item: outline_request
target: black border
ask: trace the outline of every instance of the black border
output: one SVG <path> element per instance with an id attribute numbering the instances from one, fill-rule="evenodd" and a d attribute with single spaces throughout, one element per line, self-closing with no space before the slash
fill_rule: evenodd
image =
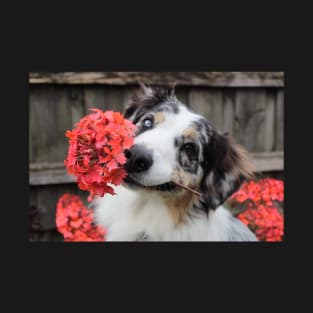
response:
<path id="1" fill-rule="evenodd" d="M 293 256 L 304 256 L 300 252 L 306 251 L 304 230 L 308 231 L 306 214 L 312 209 L 306 195 L 310 195 L 310 175 L 310 155 L 307 149 L 311 144 L 311 136 L 309 115 L 304 112 L 311 100 L 308 94 L 311 89 L 308 70 L 309 61 L 303 60 L 309 53 L 304 47 L 291 51 L 294 44 L 300 42 L 294 36 L 288 41 L 289 29 L 285 30 L 281 23 L 269 23 L 278 20 L 280 10 L 269 16 L 265 15 L 262 20 L 249 18 L 249 24 L 237 17 L 231 20 L 225 17 L 229 23 L 223 30 L 221 20 L 212 19 L 213 14 L 195 18 L 196 21 L 184 20 L 170 20 L 177 26 L 175 30 L 159 26 L 166 23 L 163 18 L 152 30 L 143 31 L 143 25 L 152 25 L 152 21 L 146 16 L 138 22 L 136 31 L 127 27 L 137 20 L 132 16 L 121 23 L 114 21 L 99 23 L 100 31 L 92 27 L 86 28 L 87 22 L 78 20 L 74 27 L 56 25 L 54 17 L 38 21 L 47 27 L 39 32 L 36 17 L 27 31 L 18 29 L 18 45 L 9 45 L 12 50 L 6 78 L 3 105 L 8 112 L 3 113 L 6 133 L 11 132 L 12 136 L 4 136 L 4 143 L 8 157 L 3 166 L 6 187 L 3 191 L 4 209 L 12 215 L 1 223 L 7 227 L 5 242 L 15 254 L 12 264 L 16 269 L 15 274 L 30 272 L 38 283 L 43 272 L 46 279 L 52 278 L 55 271 L 61 271 L 67 280 L 85 276 L 101 280 L 120 276 L 134 280 L 141 275 L 150 281 L 157 278 L 156 273 L 162 268 L 169 275 L 163 280 L 172 279 L 182 283 L 182 278 L 193 276 L 209 284 L 211 280 L 225 282 L 217 284 L 217 288 L 227 289 L 226 280 L 233 279 L 246 285 L 245 290 L 256 287 L 258 281 L 264 282 L 267 277 L 270 291 L 270 282 L 283 279 L 287 269 L 302 266 L 291 262 Z M 97 244 L 29 243 L 27 239 L 27 213 L 25 209 L 28 205 L 28 72 L 33 71 L 98 71 L 138 70 L 149 71 L 285 71 L 285 184 L 286 240 L 281 243 L 180 243 L 131 244 L 123 243 L 101 245 Z M 17 34 L 16 31 L 12 34 L 11 43 Z M 96 20 L 100 16 L 94 15 L 91 20 Z"/>

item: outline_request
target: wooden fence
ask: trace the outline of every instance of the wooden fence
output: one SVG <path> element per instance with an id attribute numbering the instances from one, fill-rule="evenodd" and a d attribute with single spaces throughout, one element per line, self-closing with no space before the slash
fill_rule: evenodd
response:
<path id="1" fill-rule="evenodd" d="M 122 111 L 131 95 L 138 87 L 138 81 L 153 84 L 176 82 L 176 91 L 177 97 L 191 108 L 207 117 L 219 130 L 231 133 L 237 141 L 246 147 L 251 155 L 258 172 L 283 174 L 284 106 L 284 78 L 282 72 L 191 72 L 187 73 L 107 72 L 73 73 L 29 73 L 29 107 L 30 111 L 29 130 L 29 162 L 30 205 L 44 210 L 36 236 L 37 240 L 54 240 L 61 237 L 56 236 L 55 227 L 55 208 L 57 200 L 63 193 L 68 192 L 79 194 L 85 199 L 87 194 L 77 189 L 74 177 L 67 174 L 63 164 L 68 148 L 68 142 L 64 131 L 72 129 L 74 124 L 83 116 L 88 113 L 88 109 L 92 107 Z"/>

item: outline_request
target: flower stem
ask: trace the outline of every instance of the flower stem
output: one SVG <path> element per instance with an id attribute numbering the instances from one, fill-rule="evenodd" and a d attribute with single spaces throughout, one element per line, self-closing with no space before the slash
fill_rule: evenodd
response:
<path id="1" fill-rule="evenodd" d="M 183 185 L 177 182 L 173 181 L 171 182 L 178 186 L 184 189 L 189 191 L 198 196 L 201 196 L 201 193 L 197 192 L 199 191 L 194 190 L 189 187 Z"/>

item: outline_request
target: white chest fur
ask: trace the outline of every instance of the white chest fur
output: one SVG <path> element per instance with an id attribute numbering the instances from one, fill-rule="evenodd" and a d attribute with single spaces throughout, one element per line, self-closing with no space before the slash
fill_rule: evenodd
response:
<path id="1" fill-rule="evenodd" d="M 152 240 L 161 241 L 223 241 L 227 240 L 228 233 L 230 222 L 232 217 L 228 211 L 222 207 L 210 212 L 208 217 L 204 212 L 197 213 L 186 221 L 179 225 L 175 225 L 162 198 L 155 194 L 143 191 L 135 192 L 120 186 L 115 189 L 117 195 L 106 195 L 102 198 L 96 199 L 93 204 L 95 208 L 95 218 L 97 223 L 105 227 L 107 231 L 106 241 L 134 241 L 140 233 L 145 232 Z"/>

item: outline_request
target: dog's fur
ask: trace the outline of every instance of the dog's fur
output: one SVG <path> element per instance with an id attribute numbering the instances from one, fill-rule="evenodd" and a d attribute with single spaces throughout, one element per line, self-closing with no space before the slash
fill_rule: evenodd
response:
<path id="1" fill-rule="evenodd" d="M 174 92 L 174 88 L 162 87 L 151 88 L 141 84 L 141 88 L 131 99 L 130 103 L 124 112 L 124 116 L 132 121 L 137 127 L 135 146 L 144 149 L 151 159 L 152 165 L 146 170 L 134 171 L 131 160 L 126 165 L 128 175 L 123 184 L 115 189 L 116 195 L 107 195 L 102 198 L 96 198 L 92 204 L 95 211 L 95 218 L 97 223 L 105 227 L 107 231 L 106 237 L 108 241 L 253 241 L 257 240 L 252 232 L 226 209 L 222 205 L 227 198 L 240 187 L 243 180 L 252 176 L 252 169 L 244 149 L 238 145 L 227 135 L 220 134 L 206 118 L 193 112 L 177 99 Z M 191 192 L 173 185 L 170 181 L 176 181 L 200 192 L 201 196 L 195 195 Z"/>

